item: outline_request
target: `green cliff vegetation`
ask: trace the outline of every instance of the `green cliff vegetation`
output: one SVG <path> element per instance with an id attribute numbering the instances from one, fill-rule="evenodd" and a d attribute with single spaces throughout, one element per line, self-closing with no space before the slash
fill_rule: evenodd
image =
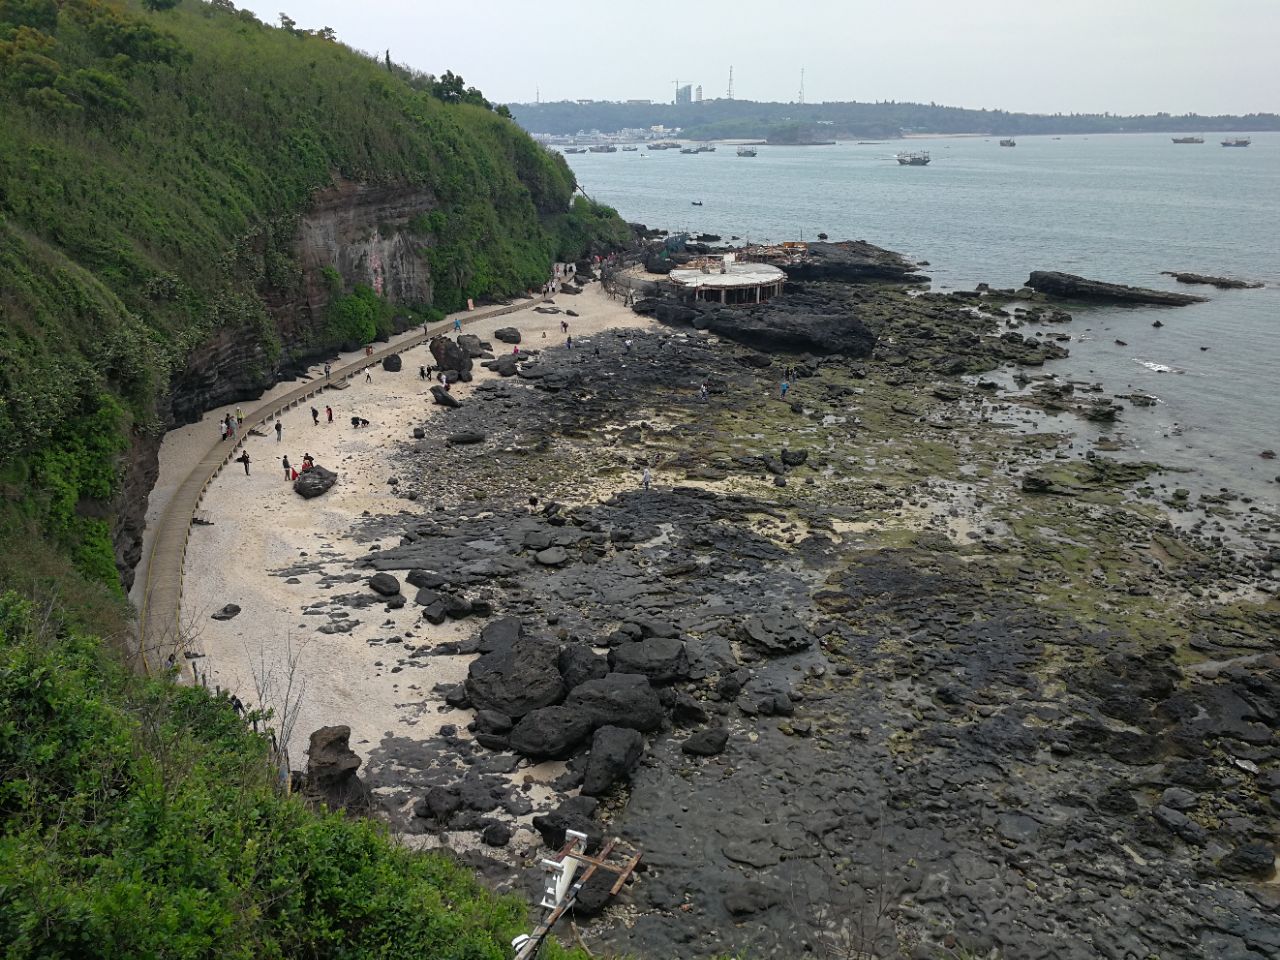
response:
<path id="1" fill-rule="evenodd" d="M 50 616 L 49 611 L 8 593 L 0 596 L 0 935 L 7 958 L 155 958 L 374 958 L 414 960 L 499 960 L 510 955 L 506 945 L 529 926 L 525 906 L 517 897 L 496 898 L 478 885 L 470 870 L 440 855 L 414 854 L 398 846 L 378 823 L 313 810 L 277 789 L 268 761 L 268 742 L 248 729 L 224 695 L 131 675 L 94 639 Z M 549 960 L 577 957 L 549 944 L 542 955 Z"/>
<path id="2" fill-rule="evenodd" d="M 354 53 L 329 32 L 267 26 L 224 0 L 0 0 L 0 592 L 0 737 L 0 940 L 8 957 L 499 958 L 528 921 L 521 900 L 495 898 L 449 858 L 404 851 L 376 824 L 316 811 L 282 792 L 268 765 L 268 745 L 236 716 L 225 697 L 131 674 L 117 655 L 130 626 L 111 541 L 126 452 L 163 430 L 169 384 L 211 337 L 247 338 L 272 360 L 386 334 L 399 317 L 432 319 L 472 298 L 503 298 L 543 282 L 551 262 L 624 241 L 625 227 L 613 212 L 582 200 L 565 162 L 537 146 L 506 115 L 451 72 L 438 78 Z M 341 181 L 402 186 L 433 201 L 412 232 L 432 272 L 433 302 L 392 304 L 331 268 L 306 279 L 296 254 L 299 219 L 319 190 Z M 286 336 L 269 305 L 304 301 L 307 286 L 324 291 L 329 305 Z"/>
<path id="3" fill-rule="evenodd" d="M 433 280 L 434 303 L 397 305 L 403 312 L 458 309 L 468 298 L 505 297 L 542 283 L 552 260 L 623 240 L 625 227 L 611 211 L 570 205 L 576 185 L 564 161 L 542 149 L 452 72 L 436 78 L 355 53 L 335 41 L 332 30 L 302 31 L 288 18 L 271 28 L 225 0 L 0 0 L 0 454 L 0 522 L 7 539 L 50 538 L 91 580 L 115 588 L 107 503 L 116 485 L 102 482 L 101 455 L 161 426 L 156 401 L 195 350 L 220 330 L 255 339 L 272 359 L 345 341 L 350 331 L 386 330 L 391 306 L 371 304 L 360 290 L 308 333 L 308 342 L 281 344 L 264 303 L 287 301 L 303 287 L 302 270 L 293 253 L 298 219 L 317 191 L 340 179 L 371 184 L 402 184 L 436 198 L 420 236 Z"/>

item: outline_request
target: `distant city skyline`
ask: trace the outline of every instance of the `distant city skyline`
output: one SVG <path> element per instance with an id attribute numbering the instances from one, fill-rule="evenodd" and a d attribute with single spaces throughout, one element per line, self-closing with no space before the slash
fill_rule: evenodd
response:
<path id="1" fill-rule="evenodd" d="M 651 15 L 632 8 L 595 8 L 569 13 L 516 0 L 454 6 L 385 0 L 355 6 L 347 0 L 251 0 L 239 5 L 276 24 L 281 7 L 304 28 L 332 27 L 347 44 L 437 75 L 451 69 L 496 102 L 635 99 L 671 103 L 678 85 L 701 86 L 706 100 L 726 96 L 732 66 L 736 99 L 793 102 L 799 98 L 802 68 L 806 102 L 895 100 L 1038 113 L 1251 113 L 1280 111 L 1280 70 L 1272 49 L 1280 31 L 1280 1 L 1261 0 L 1077 0 L 1070 4 L 1031 4 L 1021 0 L 907 0 L 891 6 L 866 0 L 812 0 L 780 12 L 776 2 L 713 0 Z"/>

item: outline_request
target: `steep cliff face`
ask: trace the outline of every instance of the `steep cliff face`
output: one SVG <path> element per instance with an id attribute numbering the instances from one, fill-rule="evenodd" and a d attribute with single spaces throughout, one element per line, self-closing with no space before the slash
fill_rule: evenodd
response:
<path id="1" fill-rule="evenodd" d="M 365 284 L 395 303 L 427 304 L 432 301 L 432 282 L 425 249 L 430 239 L 428 229 L 423 229 L 428 215 L 440 207 L 431 191 L 406 185 L 370 185 L 342 180 L 318 194 L 311 209 L 302 217 L 297 249 L 303 270 L 307 302 L 314 311 L 328 302 L 322 272 L 327 266 L 337 270 L 347 285 Z"/>
<path id="2" fill-rule="evenodd" d="M 394 304 L 421 306 L 432 302 L 432 286 L 428 258 L 430 235 L 418 226 L 438 205 L 430 191 L 402 184 L 369 185 L 342 179 L 317 194 L 314 203 L 299 218 L 289 254 L 302 270 L 295 286 L 289 289 L 264 289 L 261 295 L 274 329 L 274 338 L 263 337 L 263 331 L 249 327 L 220 330 L 191 354 L 182 372 L 173 380 L 167 412 L 172 424 L 192 423 L 210 408 L 257 398 L 266 389 L 332 352 L 324 341 L 325 312 L 333 294 L 325 271 L 336 270 L 344 289 L 367 285 Z M 280 345 L 278 355 L 272 356 L 271 339 Z M 396 330 L 407 328 L 409 320 L 400 320 Z"/>

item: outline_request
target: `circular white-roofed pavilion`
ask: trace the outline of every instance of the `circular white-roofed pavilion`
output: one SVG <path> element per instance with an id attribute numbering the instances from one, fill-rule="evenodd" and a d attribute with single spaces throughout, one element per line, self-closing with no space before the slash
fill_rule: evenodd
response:
<path id="1" fill-rule="evenodd" d="M 781 293 L 786 276 L 780 268 L 766 264 L 735 261 L 733 254 L 726 254 L 723 259 L 708 259 L 695 266 L 671 270 L 669 278 L 679 297 L 686 299 L 693 299 L 735 305 L 744 305 L 764 302 Z"/>

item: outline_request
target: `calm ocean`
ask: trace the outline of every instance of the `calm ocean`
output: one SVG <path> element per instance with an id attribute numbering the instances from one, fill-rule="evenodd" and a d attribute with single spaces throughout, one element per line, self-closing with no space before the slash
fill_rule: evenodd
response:
<path id="1" fill-rule="evenodd" d="M 1044 330 L 1072 333 L 1071 358 L 1046 368 L 1064 377 L 1099 382 L 1111 393 L 1138 391 L 1160 397 L 1157 407 L 1125 409 L 1119 428 L 1078 427 L 1082 433 L 1119 435 L 1130 444 L 1129 455 L 1194 469 L 1209 487 L 1226 486 L 1274 505 L 1280 498 L 1280 462 L 1260 459 L 1261 449 L 1280 449 L 1280 134 L 1255 134 L 1248 149 L 1222 148 L 1219 134 L 1206 130 L 1204 145 L 1174 145 L 1168 135 L 1110 135 L 1019 138 L 1015 148 L 1000 148 L 996 138 L 918 139 L 871 145 L 847 143 L 825 147 L 760 147 L 756 158 L 738 158 L 734 146 L 720 145 L 717 152 L 683 156 L 676 151 L 572 155 L 568 159 L 588 195 L 617 208 L 626 219 L 676 231 L 708 232 L 758 241 L 814 238 L 823 231 L 833 239 L 863 239 L 926 261 L 936 289 L 970 288 L 983 280 L 995 286 L 1021 286 L 1033 269 L 1057 269 L 1103 280 L 1200 293 L 1210 302 L 1181 308 L 1080 308 L 1073 324 Z M 1234 276 L 1266 283 L 1262 290 L 1227 291 L 1176 284 L 1162 269 Z M 930 150 L 934 161 L 927 167 L 902 167 L 887 158 L 900 150 Z"/>

